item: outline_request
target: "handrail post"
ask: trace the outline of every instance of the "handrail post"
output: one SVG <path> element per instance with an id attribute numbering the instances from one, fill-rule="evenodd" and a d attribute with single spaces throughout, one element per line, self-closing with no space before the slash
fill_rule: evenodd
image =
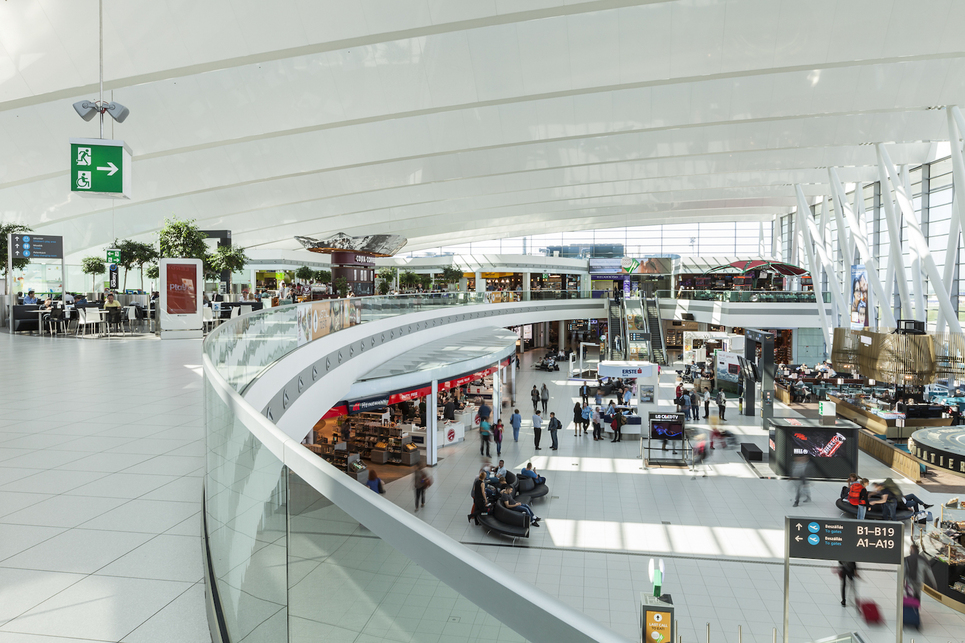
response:
<path id="1" fill-rule="evenodd" d="M 710 638 L 711 626 L 709 622 L 707 622 L 706 625 L 706 643 L 710 643 Z"/>

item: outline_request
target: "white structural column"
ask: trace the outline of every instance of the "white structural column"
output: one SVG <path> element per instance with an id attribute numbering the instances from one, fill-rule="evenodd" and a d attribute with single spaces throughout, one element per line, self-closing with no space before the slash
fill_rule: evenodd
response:
<path id="1" fill-rule="evenodd" d="M 781 234 L 782 234 L 779 215 L 775 215 L 772 222 L 771 247 L 771 256 L 779 260 L 784 261 Z"/>
<path id="2" fill-rule="evenodd" d="M 438 451 L 437 428 L 438 420 L 437 416 L 438 398 L 438 381 L 434 379 L 431 383 L 431 390 L 426 401 L 426 464 L 429 466 L 435 466 L 438 461 Z"/>
<path id="3" fill-rule="evenodd" d="M 764 222 L 760 220 L 759 225 L 759 245 L 758 252 L 759 256 L 764 257 L 765 255 L 765 243 Z"/>
<path id="4" fill-rule="evenodd" d="M 497 370 L 493 375 L 493 387 L 492 410 L 492 423 L 495 424 L 500 418 L 502 394 L 502 369 L 497 366 Z"/>
<path id="5" fill-rule="evenodd" d="M 965 137 L 965 120 L 958 106 L 947 106 L 946 112 L 953 170 L 953 184 L 954 194 L 947 247 L 943 274 L 944 286 L 949 294 L 954 283 L 954 272 L 957 267 L 957 256 L 959 245 L 960 231 L 965 229 L 965 200 L 960 195 L 965 188 L 965 161 L 963 157 L 961 138 Z M 944 316 L 940 310 L 936 327 L 937 332 L 943 332 L 945 324 Z"/>
<path id="6" fill-rule="evenodd" d="M 838 191 L 834 175 L 832 174 L 833 168 L 828 168 L 829 179 L 831 186 L 831 195 L 834 207 L 835 219 L 838 237 L 838 244 L 841 255 L 844 269 L 841 280 L 843 284 L 847 283 L 849 279 L 850 266 L 854 263 L 854 243 L 851 239 L 851 234 L 846 226 L 843 212 L 846 205 L 846 201 L 844 197 L 843 191 Z"/>
<path id="7" fill-rule="evenodd" d="M 821 281 L 815 276 L 819 273 L 812 246 L 807 237 L 807 221 L 811 221 L 810 210 L 801 185 L 795 185 L 798 205 L 795 220 L 795 228 L 801 231 L 805 236 L 803 244 L 808 260 L 808 268 L 811 272 L 814 291 L 819 314 L 820 323 L 826 344 L 826 349 L 829 353 L 832 345 L 832 339 L 821 289 Z"/>
<path id="8" fill-rule="evenodd" d="M 522 272 L 523 290 L 523 301 L 530 301 L 531 285 L 531 272 Z"/>
<path id="9" fill-rule="evenodd" d="M 839 293 L 841 297 L 832 297 L 832 326 L 848 325 L 850 319 L 850 313 L 844 323 L 840 317 L 845 314 L 846 303 L 847 299 L 845 295 L 845 280 L 837 278 L 836 273 L 833 247 L 831 242 L 830 227 L 830 219 L 831 199 L 828 195 L 822 199 L 822 211 L 818 230 L 811 229 L 812 234 L 816 234 L 815 240 L 824 251 L 818 251 L 818 256 L 823 267 L 823 271 L 827 278 L 829 290 L 832 294 Z"/>
<path id="10" fill-rule="evenodd" d="M 917 247 L 912 243 L 912 255 L 911 276 L 914 286 L 912 294 L 915 307 L 915 319 L 922 321 L 927 321 L 925 303 L 926 299 L 925 294 L 925 288 L 921 265 L 921 257 Z M 912 197 L 912 192 L 908 165 L 903 165 L 899 174 L 905 192 L 911 205 L 912 213 L 914 212 Z"/>
<path id="11" fill-rule="evenodd" d="M 877 144 L 879 159 L 879 172 L 883 164 L 894 187 L 896 199 L 902 211 L 908 231 L 909 239 L 913 247 L 917 248 L 922 266 L 928 277 L 935 286 L 936 299 L 945 316 L 950 329 L 953 333 L 961 333 L 962 329 L 934 260 L 915 214 L 911 198 L 900 179 L 887 151 L 882 144 Z"/>
<path id="12" fill-rule="evenodd" d="M 885 290 L 880 280 L 877 264 L 867 240 L 864 223 L 863 210 L 863 200 L 860 194 L 860 185 L 856 185 L 858 196 L 855 201 L 858 205 L 857 210 L 858 214 L 853 210 L 845 205 L 843 209 L 843 217 L 852 233 L 850 237 L 866 268 L 870 288 L 875 299 L 886 304 Z M 838 176 L 835 168 L 828 168 L 832 191 L 838 192 L 840 201 L 845 204 L 843 187 Z M 890 305 L 881 305 L 881 324 L 888 327 L 894 327 L 896 323 Z M 869 316 L 873 308 L 873 302 L 869 302 Z"/>
<path id="13" fill-rule="evenodd" d="M 887 277 L 886 288 L 889 295 L 891 294 L 891 285 L 896 272 L 902 318 L 906 318 L 911 315 L 911 301 L 908 286 L 908 279 L 902 254 L 899 223 L 894 207 L 885 160 L 887 154 L 882 144 L 876 144 L 879 180 L 882 196 L 882 203 L 886 214 L 890 244 L 889 268 Z M 890 297 L 887 305 L 891 305 Z M 895 188 L 899 185 L 896 181 Z"/>
<path id="14" fill-rule="evenodd" d="M 478 270 L 475 273 L 475 293 L 486 293 L 486 286 L 485 281 L 482 277 L 482 272 Z"/>

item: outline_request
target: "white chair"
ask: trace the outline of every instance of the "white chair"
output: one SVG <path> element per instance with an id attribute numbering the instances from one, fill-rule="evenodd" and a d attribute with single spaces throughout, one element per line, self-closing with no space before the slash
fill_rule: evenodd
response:
<path id="1" fill-rule="evenodd" d="M 133 306 L 129 306 L 124 320 L 127 322 L 128 332 L 133 334 L 133 327 L 138 321 L 136 308 Z"/>
<path id="2" fill-rule="evenodd" d="M 240 306 L 241 311 L 240 314 L 242 315 L 251 313 L 253 311 L 253 307 L 249 305 L 244 305 Z"/>
<path id="3" fill-rule="evenodd" d="M 213 315 L 212 309 L 206 306 L 202 308 L 203 312 L 203 323 L 209 331 L 210 330 L 209 325 L 212 327 L 216 325 L 221 320 L 216 320 Z"/>
<path id="4" fill-rule="evenodd" d="M 82 327 L 84 330 L 84 334 L 87 335 L 87 327 L 91 326 L 98 327 L 103 323 L 100 310 L 95 308 L 78 308 L 79 318 L 77 328 L 77 334 L 79 334 Z"/>
<path id="5" fill-rule="evenodd" d="M 230 318 L 233 319 L 239 316 L 241 312 L 239 308 L 241 307 L 235 306 L 231 308 Z"/>

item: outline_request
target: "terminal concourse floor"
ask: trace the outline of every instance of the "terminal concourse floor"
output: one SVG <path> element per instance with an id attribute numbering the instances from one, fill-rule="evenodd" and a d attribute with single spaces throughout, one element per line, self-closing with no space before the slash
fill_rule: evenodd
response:
<path id="1" fill-rule="evenodd" d="M 639 593 L 651 591 L 647 570 L 650 557 L 664 558 L 667 572 L 663 590 L 673 596 L 684 641 L 705 641 L 707 622 L 711 623 L 712 642 L 736 641 L 738 625 L 742 625 L 743 642 L 771 642 L 773 627 L 781 628 L 783 603 L 783 524 L 785 515 L 840 516 L 833 504 L 843 483 L 813 482 L 812 501 L 793 509 L 793 482 L 759 477 L 771 471 L 757 462 L 752 469 L 733 449 L 713 451 L 706 477 L 675 469 L 641 470 L 638 441 L 627 437 L 620 444 L 574 436 L 571 416 L 580 383 L 567 381 L 564 373 L 547 373 L 533 369 L 533 358 L 540 350 L 525 354 L 517 376 L 518 404 L 524 419 L 519 442 L 514 444 L 510 429 L 502 458 L 516 472 L 530 460 L 548 479 L 549 497 L 533 501 L 533 510 L 544 519 L 540 528 L 532 528 L 530 539 L 516 542 L 467 524 L 471 482 L 480 466 L 478 431 L 469 431 L 466 442 L 442 449 L 425 507 L 414 514 L 568 605 L 584 612 L 632 640 L 638 640 Z M 839 581 L 829 562 L 794 561 L 791 576 L 791 641 L 805 642 L 849 631 L 862 632 L 869 641 L 895 641 L 896 568 L 860 566 L 859 595 L 874 599 L 882 609 L 887 625 L 871 628 L 862 622 L 853 606 L 841 607 Z M 922 608 L 923 632 L 905 631 L 905 641 L 932 643 L 962 640 L 965 616 L 925 597 Z M 551 451 L 548 433 L 544 427 L 541 452 L 534 452 L 529 388 L 546 382 L 552 394 L 549 410 L 556 411 L 564 424 L 558 452 Z M 859 473 L 873 480 L 891 476 L 930 503 L 943 498 L 898 477 L 883 465 L 862 452 Z M 766 450 L 766 434 L 738 413 L 733 400 L 727 408 L 727 428 Z M 409 511 L 414 511 L 411 476 L 387 484 L 387 497 Z M 661 376 L 661 399 L 672 399 L 675 374 L 671 367 Z M 799 415 L 782 404 L 777 415 Z"/>
<path id="2" fill-rule="evenodd" d="M 62 338 L 12 336 L 5 332 L 0 333 L 0 368 L 5 373 L 0 394 L 0 643 L 43 643 L 99 641 L 202 643 L 210 640 L 205 613 L 200 531 L 203 449 L 200 341 L 159 341 L 115 339 L 102 342 L 83 342 Z"/>

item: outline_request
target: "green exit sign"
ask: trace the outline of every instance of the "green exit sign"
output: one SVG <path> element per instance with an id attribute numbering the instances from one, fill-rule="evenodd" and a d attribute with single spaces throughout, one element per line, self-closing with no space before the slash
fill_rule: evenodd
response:
<path id="1" fill-rule="evenodd" d="M 106 249 L 106 262 L 114 264 L 120 263 L 121 259 L 121 249 Z"/>
<path id="2" fill-rule="evenodd" d="M 71 138 L 70 142 L 71 150 L 71 192 L 85 197 L 130 198 L 131 190 L 131 151 L 122 141 L 116 140 Z"/>

